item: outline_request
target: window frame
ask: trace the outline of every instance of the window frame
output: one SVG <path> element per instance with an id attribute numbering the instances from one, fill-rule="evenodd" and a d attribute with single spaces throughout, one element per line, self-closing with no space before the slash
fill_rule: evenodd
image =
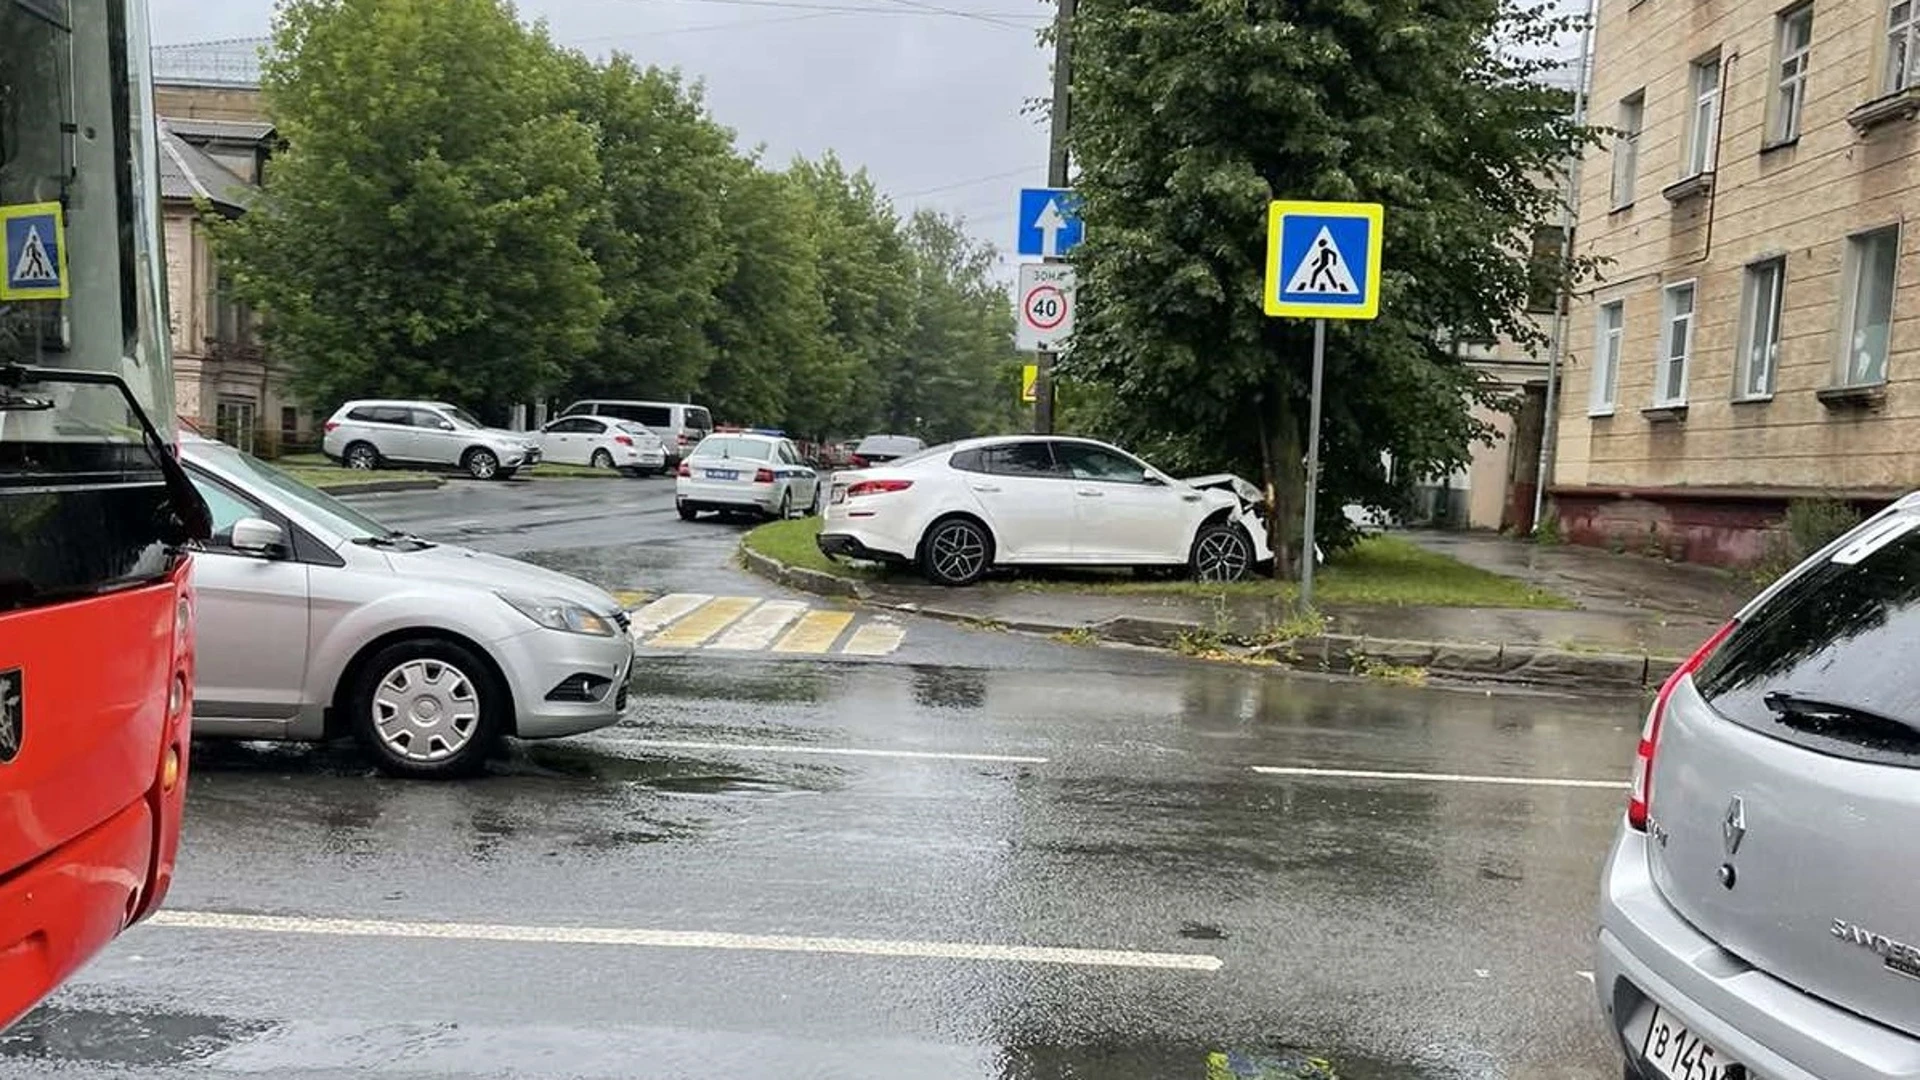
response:
<path id="1" fill-rule="evenodd" d="M 1689 83 L 1692 94 L 1686 127 L 1685 156 L 1682 166 L 1681 179 L 1711 175 L 1716 169 L 1718 135 L 1720 124 L 1723 63 L 1719 49 L 1689 62 Z"/>
<path id="2" fill-rule="evenodd" d="M 1920 39 L 1920 0 L 1888 0 L 1884 7 L 1886 16 L 1885 27 L 1879 46 L 1883 53 L 1883 66 L 1878 79 L 1882 97 L 1913 89 L 1916 84 L 1912 76 L 1916 67 L 1915 53 Z M 1900 7 L 1906 7 L 1905 18 L 1896 23 L 1893 12 Z"/>
<path id="3" fill-rule="evenodd" d="M 1691 360 L 1695 338 L 1695 325 L 1699 309 L 1698 279 L 1690 279 L 1666 285 L 1662 291 L 1662 313 L 1656 370 L 1653 391 L 1654 408 L 1671 408 L 1685 406 L 1688 402 Z M 1676 356 L 1671 352 L 1674 324 L 1682 320 L 1686 322 L 1685 349 Z M 1677 361 L 1680 373 L 1678 394 L 1666 394 L 1670 373 Z M 1688 298 L 1688 309 L 1684 315 L 1677 312 L 1676 297 L 1684 290 Z"/>
<path id="4" fill-rule="evenodd" d="M 1893 318 L 1897 300 L 1900 255 L 1904 229 L 1899 221 L 1849 234 L 1845 239 L 1846 247 L 1843 258 L 1841 317 L 1837 324 L 1842 330 L 1839 336 L 1832 386 L 1841 389 L 1880 387 L 1886 385 L 1891 358 Z M 1853 377 L 1855 351 L 1852 343 L 1858 332 L 1857 328 L 1866 257 L 1865 247 L 1873 238 L 1891 234 L 1893 249 L 1892 272 L 1888 283 L 1886 333 L 1879 362 L 1879 376 L 1873 379 L 1857 379 Z"/>
<path id="5" fill-rule="evenodd" d="M 1646 95 L 1643 88 L 1621 98 L 1617 107 L 1618 121 L 1611 150 L 1612 158 L 1612 174 L 1610 196 L 1612 209 L 1616 211 L 1632 207 L 1636 196 L 1639 142 L 1644 128 Z"/>
<path id="6" fill-rule="evenodd" d="M 1053 440 L 1049 449 L 1057 467 L 1066 478 L 1079 483 L 1102 483 L 1126 485 L 1136 487 L 1151 487 L 1160 484 L 1155 470 L 1144 462 L 1116 448 L 1089 443 L 1066 440 Z M 1139 480 L 1109 476 L 1082 476 L 1077 473 L 1068 455 L 1075 451 L 1088 454 L 1109 456 L 1142 471 Z"/>
<path id="7" fill-rule="evenodd" d="M 1742 293 L 1734 372 L 1733 400 L 1737 402 L 1758 402 L 1771 400 L 1777 388 L 1780 353 L 1783 334 L 1786 257 L 1777 255 L 1747 263 L 1742 272 Z M 1766 334 L 1768 351 L 1764 371 L 1764 384 L 1756 390 L 1754 375 L 1754 346 L 1760 333 Z M 1764 299 L 1759 295 L 1759 284 L 1763 275 L 1770 279 L 1770 291 Z"/>
<path id="8" fill-rule="evenodd" d="M 1596 312 L 1595 335 L 1595 358 L 1589 395 L 1589 416 L 1614 416 L 1618 403 L 1618 381 L 1625 342 L 1625 301 L 1623 297 L 1600 305 Z M 1616 318 L 1610 328 L 1606 322 L 1610 313 Z"/>
<path id="9" fill-rule="evenodd" d="M 1781 11 L 1776 17 L 1772 71 L 1774 81 L 1768 109 L 1765 149 L 1789 145 L 1798 142 L 1803 125 L 1809 74 L 1813 28 L 1814 5 L 1810 0 Z M 1796 50 L 1790 48 L 1790 33 L 1800 19 L 1805 19 L 1805 43 Z"/>

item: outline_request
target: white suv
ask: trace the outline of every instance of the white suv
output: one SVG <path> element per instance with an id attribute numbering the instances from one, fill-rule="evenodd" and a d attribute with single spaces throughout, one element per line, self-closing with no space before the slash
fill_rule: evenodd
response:
<path id="1" fill-rule="evenodd" d="M 508 479 L 520 469 L 537 464 L 541 456 L 537 436 L 488 427 L 457 406 L 443 402 L 395 400 L 361 400 L 345 403 L 326 423 L 322 449 L 329 456 L 350 468 L 371 470 L 388 463 L 456 467 L 479 479 Z"/>

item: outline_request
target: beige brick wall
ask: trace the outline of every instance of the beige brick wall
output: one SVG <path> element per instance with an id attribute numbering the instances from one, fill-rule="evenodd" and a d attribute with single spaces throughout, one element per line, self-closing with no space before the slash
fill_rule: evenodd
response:
<path id="1" fill-rule="evenodd" d="M 1555 485 L 1593 488 L 1695 487 L 1864 492 L 1920 486 L 1920 259 L 1920 228 L 1902 229 L 1884 406 L 1874 410 L 1830 409 L 1815 392 L 1834 385 L 1842 339 L 1844 255 L 1849 234 L 1904 221 L 1920 209 L 1920 119 L 1897 119 L 1862 134 L 1846 121 L 1848 113 L 1878 95 L 1886 10 L 1877 0 L 1816 0 L 1804 119 L 1798 144 L 1762 151 L 1775 87 L 1778 3 L 1735 0 L 1603 0 L 1596 32 L 1591 115 L 1594 124 L 1613 125 L 1621 99 L 1644 87 L 1646 99 L 1633 206 L 1611 208 L 1611 145 L 1588 154 L 1582 169 L 1577 250 L 1608 260 L 1599 283 L 1572 305 L 1567 394 L 1559 426 Z M 1786 258 L 1780 357 L 1771 401 L 1734 402 L 1744 266 L 1772 255 Z M 1721 131 L 1712 194 L 1672 205 L 1660 190 L 1681 178 L 1688 116 L 1693 106 L 1689 64 L 1717 48 L 1724 64 Z M 1656 424 L 1641 412 L 1653 403 L 1665 285 L 1697 281 L 1695 326 L 1684 420 Z M 1614 416 L 1588 416 L 1598 305 L 1624 300 L 1625 330 Z"/>

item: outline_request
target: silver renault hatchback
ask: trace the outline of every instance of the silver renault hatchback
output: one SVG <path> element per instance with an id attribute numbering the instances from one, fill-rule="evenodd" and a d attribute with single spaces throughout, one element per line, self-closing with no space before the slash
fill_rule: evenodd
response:
<path id="1" fill-rule="evenodd" d="M 1902 500 L 1815 555 L 1748 604 L 1662 687 L 1646 719 L 1634 767 L 1630 804 L 1604 872 L 1595 981 L 1600 1003 L 1625 1053 L 1628 1080 L 1855 1080 L 1920 1077 L 1920 760 L 1920 493 Z"/>
<path id="2" fill-rule="evenodd" d="M 215 535 L 195 561 L 198 651 L 193 723 L 194 736 L 312 741 L 343 735 L 356 736 L 383 770 L 403 776 L 446 777 L 475 773 L 501 739 L 561 737 L 614 724 L 623 713 L 633 656 L 628 617 L 614 597 L 585 581 L 519 561 L 428 541 L 393 529 L 227 445 L 183 434 L 182 459 L 213 514 Z"/>

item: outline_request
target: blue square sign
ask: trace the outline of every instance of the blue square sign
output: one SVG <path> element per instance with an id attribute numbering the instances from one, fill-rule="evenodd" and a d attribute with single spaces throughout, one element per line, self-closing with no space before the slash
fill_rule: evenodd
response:
<path id="1" fill-rule="evenodd" d="M 1295 202 L 1281 201 L 1270 204 L 1265 313 L 1280 317 L 1371 319 L 1378 315 L 1383 208 L 1377 204 Z"/>
<path id="2" fill-rule="evenodd" d="M 1065 257 L 1082 240 L 1084 229 L 1079 213 L 1079 206 L 1072 190 L 1063 188 L 1022 189 L 1020 196 L 1016 243 L 1017 254 L 1021 256 L 1046 258 Z"/>
<path id="3" fill-rule="evenodd" d="M 0 301 L 68 300 L 70 292 L 62 206 L 57 203 L 0 206 L 0 284 Z"/>

